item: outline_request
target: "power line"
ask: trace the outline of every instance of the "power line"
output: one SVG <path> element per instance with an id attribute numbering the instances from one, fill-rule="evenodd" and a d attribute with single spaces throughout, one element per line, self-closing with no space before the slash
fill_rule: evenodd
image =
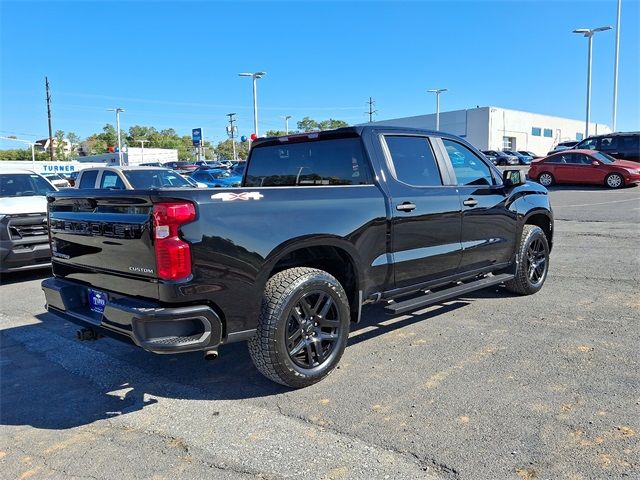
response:
<path id="1" fill-rule="evenodd" d="M 369 97 L 369 101 L 366 103 L 369 105 L 369 109 L 368 112 L 364 112 L 369 115 L 369 121 L 370 123 L 373 122 L 373 115 L 376 114 L 377 114 L 377 110 L 374 110 L 375 103 L 376 102 L 372 100 L 372 97 Z"/>

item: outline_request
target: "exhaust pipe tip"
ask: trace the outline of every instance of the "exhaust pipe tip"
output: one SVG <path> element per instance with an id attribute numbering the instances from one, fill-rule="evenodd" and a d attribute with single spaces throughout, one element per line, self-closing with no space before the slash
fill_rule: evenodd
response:
<path id="1" fill-rule="evenodd" d="M 96 340 L 102 336 L 96 331 L 92 329 L 88 328 L 81 328 L 83 329 L 78 329 L 76 332 L 77 339 L 83 341 L 92 340 Z"/>
<path id="2" fill-rule="evenodd" d="M 204 353 L 204 359 L 207 361 L 212 361 L 217 359 L 219 355 L 217 350 L 209 350 Z"/>

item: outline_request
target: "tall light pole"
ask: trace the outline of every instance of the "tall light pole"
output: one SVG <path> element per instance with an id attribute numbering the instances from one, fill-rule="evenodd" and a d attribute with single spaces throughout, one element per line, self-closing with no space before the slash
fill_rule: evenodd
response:
<path id="1" fill-rule="evenodd" d="M 288 123 L 289 119 L 293 117 L 291 115 L 287 115 L 285 116 L 281 116 L 281 118 L 283 118 L 285 122 L 285 134 L 289 135 L 289 130 Z"/>
<path id="2" fill-rule="evenodd" d="M 257 79 L 259 79 L 266 75 L 266 72 L 255 72 L 253 73 L 239 73 L 239 76 L 246 77 L 252 77 L 253 81 L 253 100 L 254 122 L 254 132 L 256 136 L 259 136 L 258 125 L 257 99 Z"/>
<path id="3" fill-rule="evenodd" d="M 9 140 L 22 143 L 25 144 L 30 145 L 31 149 L 32 159 L 32 166 L 35 172 L 35 147 L 36 143 L 25 140 L 15 138 L 11 137 L 0 136 L 0 139 Z"/>
<path id="4" fill-rule="evenodd" d="M 575 33 L 581 34 L 588 39 L 588 59 L 587 82 L 586 118 L 585 138 L 589 136 L 590 110 L 591 86 L 592 49 L 592 43 L 594 34 L 598 32 L 610 30 L 612 26 L 604 26 L 592 29 L 577 29 L 572 32 Z"/>
<path id="5" fill-rule="evenodd" d="M 121 108 L 113 108 L 111 109 L 107 109 L 107 111 L 114 111 L 116 114 L 116 127 L 117 131 L 118 151 L 119 165 L 121 166 L 123 164 L 122 159 L 122 147 L 121 143 L 120 120 L 120 113 L 125 112 L 125 110 Z"/>
<path id="6" fill-rule="evenodd" d="M 148 143 L 150 141 L 146 140 L 137 140 L 141 145 L 141 163 L 144 163 L 144 143 Z"/>
<path id="7" fill-rule="evenodd" d="M 617 117 L 617 106 L 618 74 L 619 52 L 620 30 L 621 8 L 621 0 L 618 0 L 617 5 L 617 11 L 616 30 L 615 28 L 616 36 L 615 46 L 614 69 L 613 99 L 612 118 L 612 129 L 615 133 L 616 129 Z"/>
<path id="8" fill-rule="evenodd" d="M 427 92 L 436 94 L 436 131 L 439 131 L 440 127 L 440 103 L 439 98 L 441 93 L 448 91 L 445 87 L 444 89 L 431 89 L 427 90 Z"/>

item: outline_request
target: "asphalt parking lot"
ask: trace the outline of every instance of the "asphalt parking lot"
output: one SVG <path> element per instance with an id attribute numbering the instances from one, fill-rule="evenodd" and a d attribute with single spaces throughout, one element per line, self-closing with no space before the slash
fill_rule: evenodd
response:
<path id="1" fill-rule="evenodd" d="M 157 356 L 107 338 L 94 342 L 75 341 L 76 327 L 46 314 L 39 285 L 46 272 L 5 276 L 0 291 L 1 354 L 0 359 L 0 462 L 4 478 L 298 478 L 569 479 L 640 478 L 640 304 L 638 288 L 640 284 L 640 187 L 613 191 L 595 187 L 566 186 L 550 188 L 557 226 L 549 276 L 543 291 L 531 297 L 516 297 L 497 287 L 401 316 L 387 316 L 379 305 L 365 308 L 362 323 L 354 328 L 339 369 L 320 384 L 294 392 L 267 381 L 252 366 L 245 344 L 228 345 L 216 362 L 205 362 L 200 354 Z"/>

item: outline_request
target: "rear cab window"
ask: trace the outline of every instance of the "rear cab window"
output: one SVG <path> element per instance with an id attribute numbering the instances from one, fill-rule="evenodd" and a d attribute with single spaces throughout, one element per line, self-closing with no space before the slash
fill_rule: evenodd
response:
<path id="1" fill-rule="evenodd" d="M 250 187 L 297 186 L 348 186 L 372 184 L 372 175 L 368 160 L 359 136 L 343 137 L 300 141 L 294 136 L 288 141 L 275 140 L 253 148 L 248 163 L 244 186 Z"/>
<path id="2" fill-rule="evenodd" d="M 441 176 L 431 145 L 427 137 L 417 136 L 385 135 L 384 138 L 392 161 L 391 172 L 397 180 L 409 185 L 422 187 L 429 186 L 442 186 L 443 182 Z"/>

